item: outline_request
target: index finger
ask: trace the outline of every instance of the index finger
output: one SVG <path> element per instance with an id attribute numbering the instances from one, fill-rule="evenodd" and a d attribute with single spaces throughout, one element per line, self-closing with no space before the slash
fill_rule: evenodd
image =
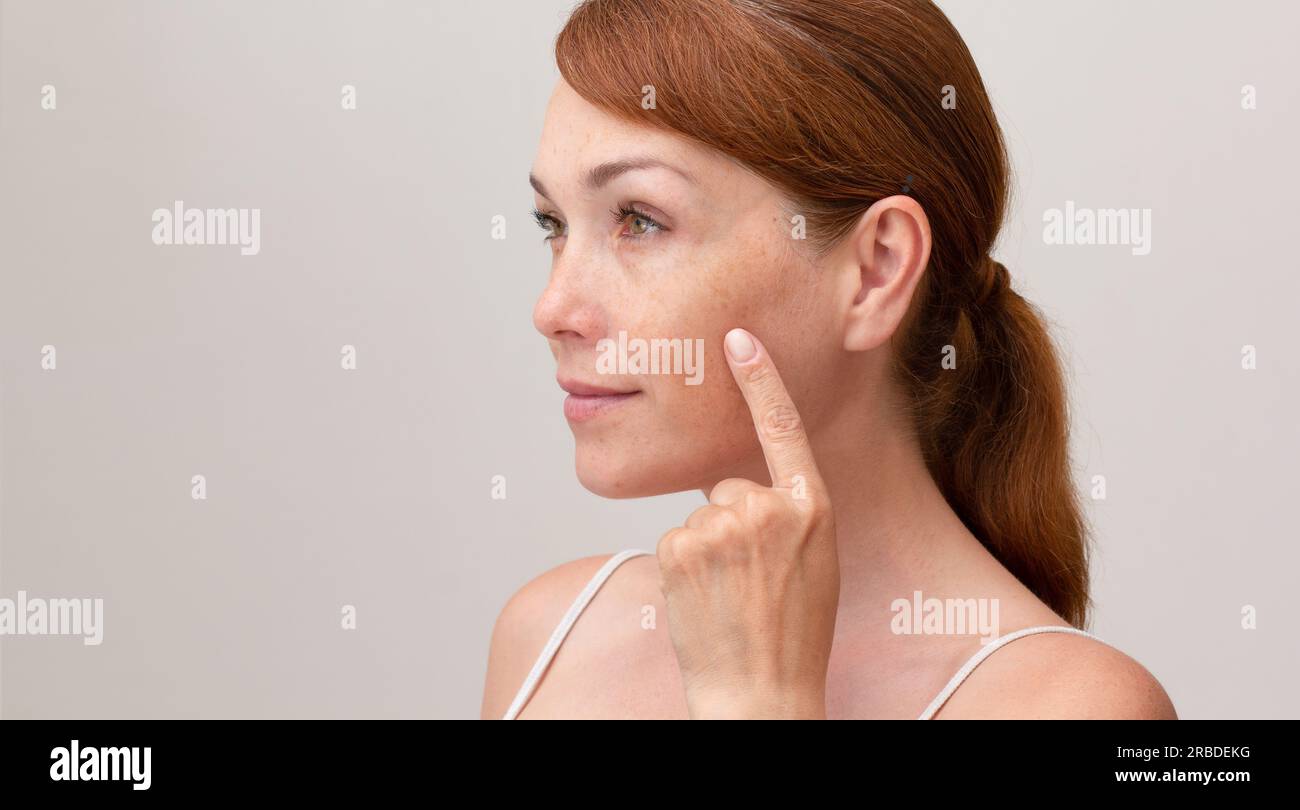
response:
<path id="1" fill-rule="evenodd" d="M 821 479 L 802 421 L 769 354 L 758 340 L 744 329 L 736 328 L 727 333 L 724 341 L 727 358 L 735 379 L 749 407 L 774 487 L 791 488 L 802 478 L 806 486 L 821 489 Z"/>

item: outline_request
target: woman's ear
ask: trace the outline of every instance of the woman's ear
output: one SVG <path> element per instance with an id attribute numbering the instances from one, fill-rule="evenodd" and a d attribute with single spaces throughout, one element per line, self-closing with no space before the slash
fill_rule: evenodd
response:
<path id="1" fill-rule="evenodd" d="M 862 216 L 843 244 L 838 258 L 844 306 L 844 349 L 851 351 L 866 351 L 886 343 L 898 328 L 908 309 L 915 289 L 927 265 L 931 246 L 931 230 L 924 211 L 914 198 L 903 195 L 897 195 L 878 200 Z"/>

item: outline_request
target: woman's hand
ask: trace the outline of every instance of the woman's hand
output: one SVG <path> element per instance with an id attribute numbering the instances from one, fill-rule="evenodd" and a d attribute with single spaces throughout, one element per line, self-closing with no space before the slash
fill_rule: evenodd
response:
<path id="1" fill-rule="evenodd" d="M 743 330 L 735 329 L 724 340 L 730 367 L 749 408 L 770 471 L 771 488 L 743 479 L 725 479 L 711 490 L 709 503 L 690 515 L 683 527 L 669 530 L 656 547 L 670 632 L 683 678 L 691 718 L 825 718 L 826 675 L 838 604 L 839 574 L 833 511 L 800 419 L 771 359 L 759 342 Z"/>

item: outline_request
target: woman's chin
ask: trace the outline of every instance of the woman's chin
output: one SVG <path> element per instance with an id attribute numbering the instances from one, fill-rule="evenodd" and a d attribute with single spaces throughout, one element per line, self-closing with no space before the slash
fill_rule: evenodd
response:
<path id="1" fill-rule="evenodd" d="M 600 459 L 588 460 L 579 453 L 575 467 L 578 480 L 583 487 L 594 494 L 605 498 L 620 499 L 651 497 L 695 488 L 691 482 L 682 477 L 680 467 L 674 469 L 662 459 L 655 459 L 648 463 L 630 460 L 622 461 L 605 452 Z"/>

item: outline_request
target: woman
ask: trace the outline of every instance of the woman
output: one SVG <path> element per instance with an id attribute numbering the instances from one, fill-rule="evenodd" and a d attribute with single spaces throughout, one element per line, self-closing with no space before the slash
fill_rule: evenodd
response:
<path id="1" fill-rule="evenodd" d="M 1066 393 L 1052 344 L 1037 311 L 1012 288 L 1006 269 L 990 257 L 1008 192 L 1008 163 L 999 127 L 970 53 L 941 10 L 924 0 L 782 2 L 589 0 L 575 10 L 555 44 L 561 78 L 551 99 L 532 175 L 537 219 L 551 248 L 553 272 L 533 314 L 557 361 L 581 484 L 600 496 L 629 499 L 699 488 L 710 501 L 675 527 L 664 527 L 656 548 L 578 559 L 533 579 L 505 605 L 493 634 L 482 716 L 640 718 L 1175 718 L 1162 686 L 1132 658 L 1085 632 L 1089 600 L 1085 526 L 1068 466 Z M 625 357 L 628 336 L 702 346 L 702 375 L 693 386 L 665 360 L 654 373 Z M 982 636 L 950 621 L 972 604 L 994 627 Z"/>

